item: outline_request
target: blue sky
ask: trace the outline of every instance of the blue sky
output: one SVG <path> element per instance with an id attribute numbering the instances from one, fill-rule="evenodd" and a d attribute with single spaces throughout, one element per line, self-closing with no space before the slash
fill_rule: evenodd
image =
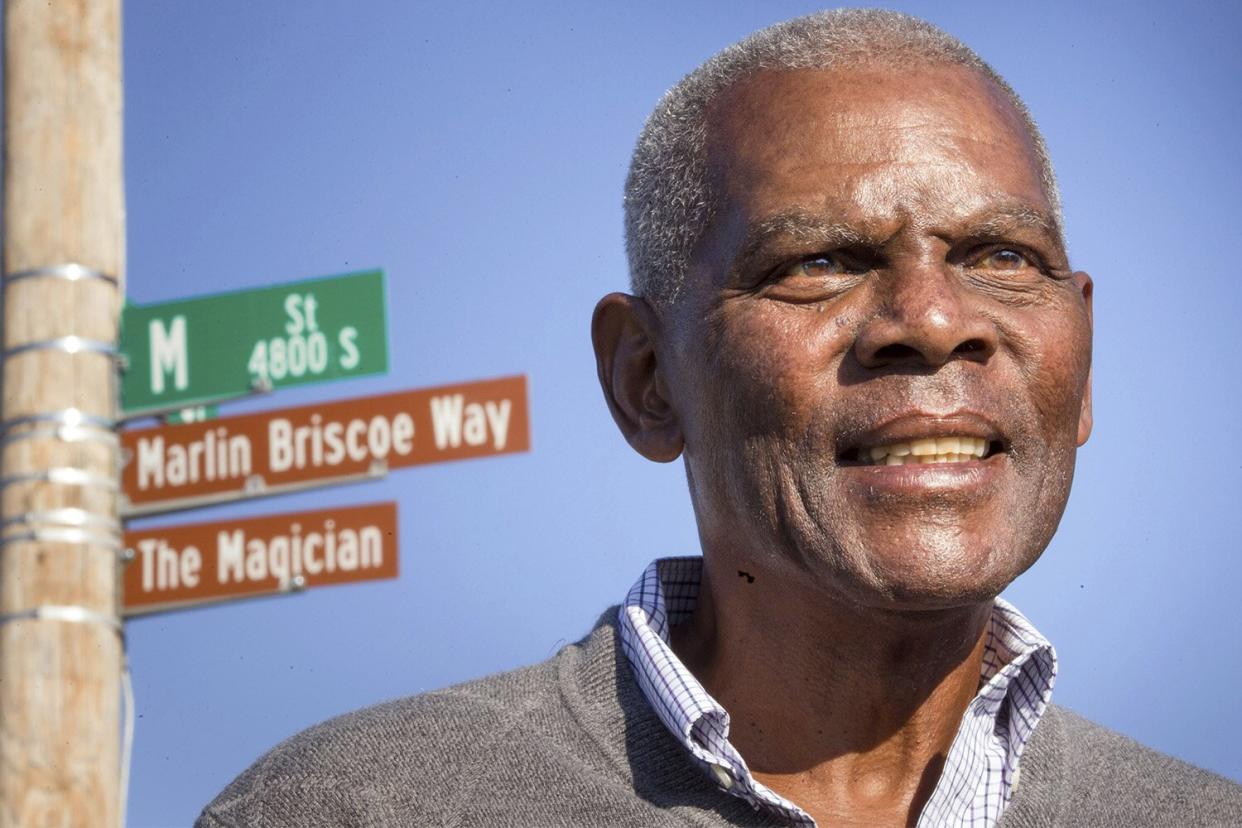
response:
<path id="1" fill-rule="evenodd" d="M 575 3 L 130 2 L 125 9 L 126 147 L 130 300 L 141 303 L 380 266 L 388 273 L 390 370 L 383 376 L 294 389 L 226 408 L 231 413 L 520 373 L 530 377 L 531 453 L 403 470 L 374 483 L 210 509 L 160 520 L 175 523 L 397 499 L 403 571 L 397 581 L 325 588 L 297 596 L 135 620 L 128 631 L 138 713 L 130 804 L 132 826 L 186 825 L 218 790 L 269 746 L 315 722 L 360 706 L 543 659 L 584 632 L 653 557 L 698 551 L 682 469 L 643 462 L 616 433 L 596 384 L 587 326 L 596 299 L 626 284 L 619 195 L 634 137 L 658 96 L 712 52 L 765 24 L 817 8 L 802 2 Z M 975 47 L 1023 94 L 1044 130 L 1062 182 L 1071 255 L 1096 281 L 1095 434 L 1082 453 L 1069 510 L 1045 558 L 1006 592 L 1057 645 L 1061 660 L 1056 701 L 1177 756 L 1242 780 L 1242 754 L 1222 735 L 1242 732 L 1235 687 L 1242 665 L 1236 604 L 1242 525 L 1237 313 L 1235 201 L 1241 185 L 1238 12 L 1234 5 L 928 3 L 893 6 L 929 18 Z"/>

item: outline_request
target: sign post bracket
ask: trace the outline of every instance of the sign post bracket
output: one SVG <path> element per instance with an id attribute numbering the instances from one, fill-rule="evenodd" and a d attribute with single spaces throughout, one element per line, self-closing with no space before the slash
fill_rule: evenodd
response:
<path id="1" fill-rule="evenodd" d="M 228 402 L 232 402 L 268 394 L 274 389 L 269 379 L 262 378 L 252 382 L 248 390 L 239 394 L 228 394 L 195 402 L 192 407 L 196 406 L 215 405 Z M 186 409 L 187 404 L 172 404 L 167 406 L 142 410 L 124 416 L 117 421 L 117 425 L 125 425 L 135 421 L 150 418 L 158 418 Z"/>

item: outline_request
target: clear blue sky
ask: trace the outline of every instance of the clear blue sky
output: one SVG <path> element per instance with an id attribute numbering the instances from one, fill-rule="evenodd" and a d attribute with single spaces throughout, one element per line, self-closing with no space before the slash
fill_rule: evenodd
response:
<path id="1" fill-rule="evenodd" d="M 533 450 L 528 454 L 403 470 L 382 482 L 220 508 L 163 520 L 176 522 L 396 499 L 400 504 L 402 577 L 395 582 L 326 588 L 298 596 L 135 621 L 128 628 L 138 714 L 130 810 L 132 826 L 186 825 L 219 789 L 270 745 L 319 720 L 364 705 L 543 659 L 584 632 L 653 557 L 698 551 L 681 467 L 651 465 L 633 454 L 615 431 L 596 386 L 587 325 L 596 298 L 626 284 L 619 195 L 633 140 L 658 95 L 714 51 L 765 24 L 816 8 L 802 2 L 570 3 L 243 2 L 177 3 L 129 0 L 124 14 L 130 299 L 140 303 L 379 266 L 389 273 L 391 371 L 385 376 L 290 390 L 231 412 L 520 373 L 530 377 Z M 1095 435 L 1082 453 L 1069 510 L 1045 558 L 1006 593 L 1056 644 L 1062 661 L 1056 700 L 1160 749 L 1242 781 L 1242 709 L 1237 705 L 1242 477 L 1236 223 L 1240 186 L 1239 7 L 1233 4 L 927 3 L 895 4 L 941 25 L 977 49 L 1024 95 L 1044 129 L 1062 180 L 1072 258 L 1096 278 Z"/>

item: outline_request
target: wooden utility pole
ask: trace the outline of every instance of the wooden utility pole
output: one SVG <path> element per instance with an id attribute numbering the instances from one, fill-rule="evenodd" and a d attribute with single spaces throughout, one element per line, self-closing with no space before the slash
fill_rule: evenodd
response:
<path id="1" fill-rule="evenodd" d="M 121 820 L 119 704 L 123 655 L 118 613 L 117 443 L 110 427 L 117 408 L 115 362 L 107 352 L 116 342 L 125 252 L 122 150 L 121 16 L 119 0 L 7 0 L 4 17 L 3 383 L 0 423 L 0 826 L 117 826 Z"/>

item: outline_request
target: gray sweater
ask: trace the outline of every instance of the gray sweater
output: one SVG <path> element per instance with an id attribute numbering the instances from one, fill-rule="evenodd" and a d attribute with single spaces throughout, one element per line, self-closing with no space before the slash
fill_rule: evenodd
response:
<path id="1" fill-rule="evenodd" d="M 614 607 L 584 640 L 564 648 L 547 662 L 439 691 L 398 700 L 336 718 L 299 734 L 273 749 L 233 782 L 202 812 L 197 828 L 280 826 L 695 826 L 780 824 L 718 788 L 690 761 L 647 704 L 620 649 L 616 633 Z M 1051 705 L 1024 752 L 1018 788 L 1000 824 L 1005 828 L 1024 826 L 1146 826 L 1242 825 L 1242 786 L 1154 751 Z"/>

